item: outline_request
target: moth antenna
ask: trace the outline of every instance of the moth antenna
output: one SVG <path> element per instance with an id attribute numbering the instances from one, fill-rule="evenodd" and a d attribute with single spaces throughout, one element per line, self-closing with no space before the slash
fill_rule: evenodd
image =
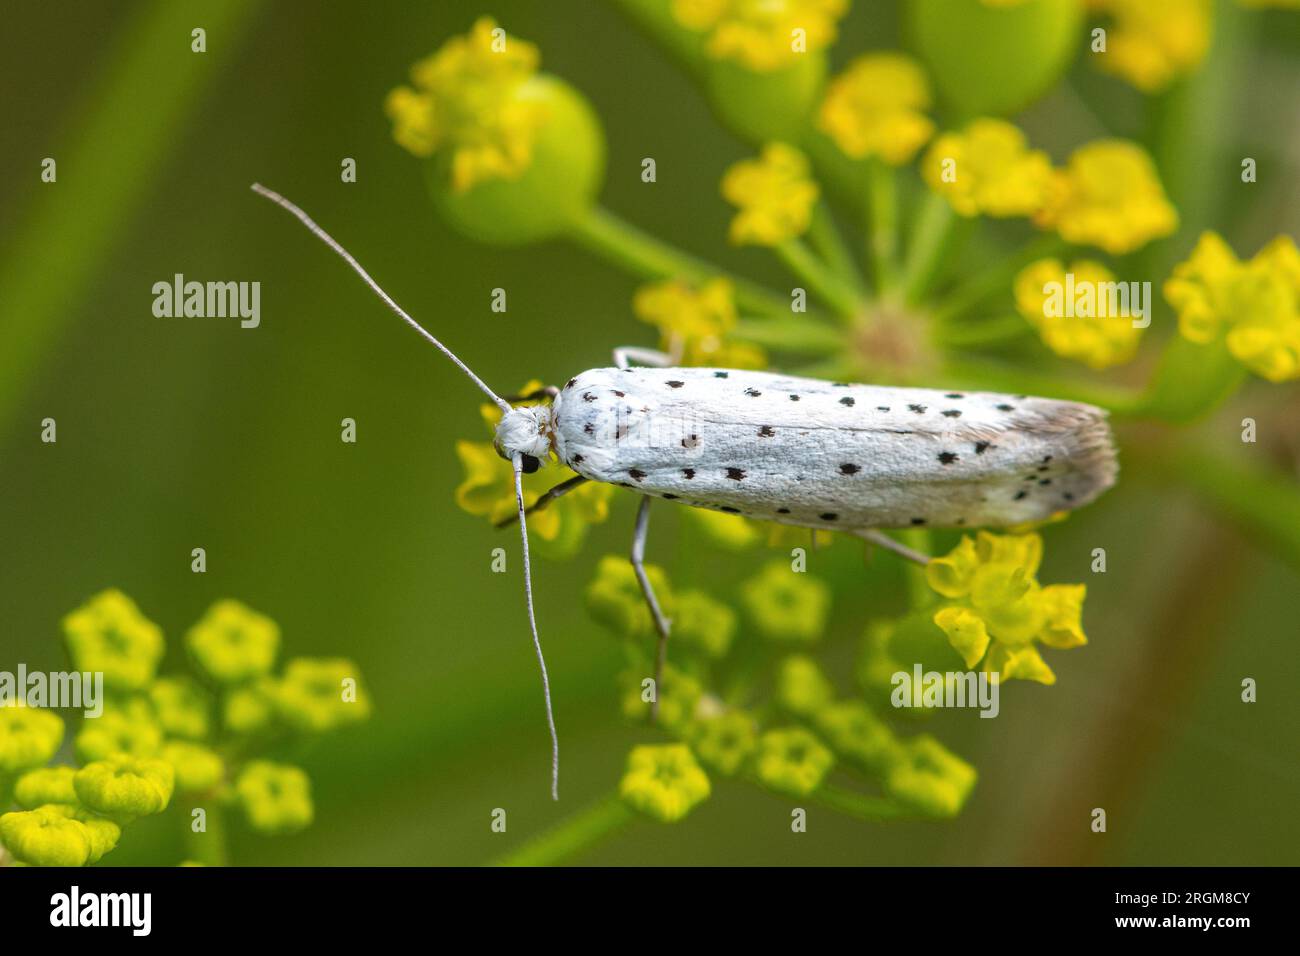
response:
<path id="1" fill-rule="evenodd" d="M 256 193 L 272 201 L 292 214 L 314 235 L 327 245 L 347 263 L 385 304 L 411 327 L 446 356 L 486 394 L 489 398 L 505 412 L 511 411 L 511 406 L 496 394 L 456 355 L 401 308 L 378 284 L 350 253 L 307 215 L 301 208 L 274 191 L 254 182 L 250 188 Z"/>
<path id="2" fill-rule="evenodd" d="M 522 547 L 526 602 L 529 622 L 542 679 L 546 713 L 552 744 L 552 782 L 551 789 L 553 801 L 558 799 L 559 746 L 553 713 L 548 673 L 537 629 L 533 605 L 530 560 L 522 482 L 522 453 L 515 453 L 512 460 Z"/>

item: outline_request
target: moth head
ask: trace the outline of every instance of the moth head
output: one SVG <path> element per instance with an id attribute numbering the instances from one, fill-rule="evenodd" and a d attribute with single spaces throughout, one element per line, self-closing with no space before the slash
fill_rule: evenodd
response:
<path id="1" fill-rule="evenodd" d="M 551 409 L 546 406 L 514 407 L 504 414 L 496 428 L 494 446 L 498 454 L 506 460 L 512 460 L 516 453 L 522 455 L 524 472 L 530 473 L 536 471 L 546 460 L 551 449 Z"/>

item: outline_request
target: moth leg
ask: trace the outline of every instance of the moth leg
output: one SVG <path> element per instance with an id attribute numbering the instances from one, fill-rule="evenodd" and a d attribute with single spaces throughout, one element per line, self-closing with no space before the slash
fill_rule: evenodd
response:
<path id="1" fill-rule="evenodd" d="M 613 359 L 615 366 L 621 369 L 628 368 L 633 360 L 643 365 L 662 368 L 671 367 L 675 364 L 671 355 L 662 351 L 632 346 L 616 347 L 613 351 Z"/>
<path id="2" fill-rule="evenodd" d="M 630 558 L 642 592 L 650 611 L 658 637 L 654 678 L 655 683 L 651 714 L 652 721 L 657 721 L 658 717 L 663 673 L 666 657 L 666 648 L 671 624 L 664 616 L 644 568 L 643 560 L 648 526 L 648 515 L 651 497 L 643 496 L 638 510 Z"/>
<path id="3" fill-rule="evenodd" d="M 515 404 L 520 402 L 535 401 L 545 398 L 552 400 L 558 396 L 560 389 L 555 386 L 544 386 L 526 394 L 503 396 L 503 400 L 511 404 Z"/>
<path id="4" fill-rule="evenodd" d="M 536 502 L 524 511 L 526 516 L 543 509 L 552 501 L 563 496 L 589 480 L 585 476 L 578 475 L 553 487 L 541 495 Z M 495 523 L 494 527 L 499 528 L 507 527 L 518 520 L 518 513 L 513 513 Z"/>
<path id="5" fill-rule="evenodd" d="M 869 542 L 894 553 L 906 559 L 924 566 L 932 560 L 930 556 L 925 555 L 904 545 L 880 531 L 869 529 L 854 529 L 851 533 Z"/>

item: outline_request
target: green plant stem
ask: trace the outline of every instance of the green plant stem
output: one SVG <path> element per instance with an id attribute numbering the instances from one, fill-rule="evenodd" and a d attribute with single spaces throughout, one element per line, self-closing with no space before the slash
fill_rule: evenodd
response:
<path id="1" fill-rule="evenodd" d="M 884 299 L 894 295 L 897 280 L 898 210 L 897 187 L 894 170 L 882 161 L 873 158 L 867 165 L 868 254 L 873 266 L 878 294 Z"/>
<path id="2" fill-rule="evenodd" d="M 737 305 L 744 311 L 775 316 L 790 315 L 790 304 L 785 298 L 750 281 L 730 275 L 724 270 L 658 239 L 600 206 L 594 206 L 572 225 L 569 234 L 574 241 L 616 265 L 636 275 L 652 278 L 678 278 L 697 283 L 718 277 L 726 278 L 733 284 Z"/>
<path id="3" fill-rule="evenodd" d="M 981 270 L 977 274 L 948 295 L 934 311 L 933 316 L 937 322 L 947 322 L 962 315 L 996 293 L 1003 292 L 1010 294 L 1015 275 L 1027 264 L 1040 258 L 1061 254 L 1067 244 L 1054 234 L 1038 237 L 999 262 Z"/>
<path id="4" fill-rule="evenodd" d="M 961 348 L 1002 343 L 1025 337 L 1033 332 L 1033 328 L 1027 320 L 1018 314 L 1006 314 L 995 318 L 966 322 L 955 322 L 935 327 L 934 332 L 935 343 L 946 348 Z"/>
<path id="5" fill-rule="evenodd" d="M 936 596 L 929 585 L 925 567 L 908 561 L 904 569 L 907 583 L 910 605 L 915 610 L 921 610 L 933 604 Z M 913 528 L 898 532 L 899 539 L 908 547 L 922 555 L 933 556 L 933 538 L 931 532 L 922 528 Z"/>
<path id="6" fill-rule="evenodd" d="M 764 348 L 798 355 L 817 356 L 826 356 L 840 353 L 846 346 L 845 336 L 841 330 L 801 315 L 791 315 L 777 319 L 741 319 L 731 333 L 734 338 L 758 345 Z"/>
<path id="7" fill-rule="evenodd" d="M 792 272 L 808 284 L 818 294 L 831 304 L 839 318 L 848 323 L 862 308 L 862 301 L 852 287 L 847 285 L 798 238 L 785 241 L 774 247 L 777 254 Z"/>
<path id="8" fill-rule="evenodd" d="M 809 236 L 814 249 L 825 261 L 843 283 L 852 287 L 859 297 L 865 298 L 867 290 L 864 278 L 835 222 L 828 205 L 823 201 L 817 204 L 810 227 Z"/>
<path id="9" fill-rule="evenodd" d="M 30 214 L 12 237 L 9 253 L 0 265 L 0 312 L 5 324 L 5 345 L 0 351 L 0 433 L 5 429 L 28 383 L 40 375 L 46 359 L 56 350 L 63 329 L 76 315 L 83 295 L 112 253 L 123 229 L 129 229 L 133 214 L 150 193 L 192 114 L 198 109 L 205 91 L 222 76 L 224 67 L 239 57 L 242 37 L 258 7 L 249 0 L 231 0 L 207 8 L 201 21 L 209 36 L 209 52 L 197 56 L 190 51 L 189 33 L 196 25 L 195 12 L 190 5 L 164 2 L 138 5 L 113 30 L 97 60 L 103 63 L 87 77 L 84 97 L 71 108 L 76 119 L 67 137 L 48 154 L 57 161 L 57 182 L 36 184 Z M 23 153 L 24 174 L 37 181 L 39 154 Z"/>
<path id="10" fill-rule="evenodd" d="M 937 276 L 958 224 L 958 217 L 947 200 L 933 192 L 928 192 L 921 208 L 903 266 L 902 287 L 904 302 L 913 306 L 923 300 Z"/>
<path id="11" fill-rule="evenodd" d="M 907 810 L 887 798 L 861 794 L 832 785 L 824 785 L 812 794 L 812 798 L 818 803 L 837 812 L 865 821 L 879 822 L 903 818 L 911 815 Z"/>
<path id="12" fill-rule="evenodd" d="M 217 799 L 214 797 L 205 801 L 203 806 L 206 816 L 206 832 L 194 832 L 192 811 L 195 807 L 187 807 L 183 823 L 185 827 L 185 843 L 188 859 L 206 866 L 227 866 L 228 862 L 224 809 Z"/>
<path id="13" fill-rule="evenodd" d="M 599 802 L 562 822 L 552 829 L 497 861 L 498 866 L 538 866 L 555 865 L 591 847 L 628 824 L 634 819 L 634 812 L 624 804 L 617 794 L 611 794 Z"/>

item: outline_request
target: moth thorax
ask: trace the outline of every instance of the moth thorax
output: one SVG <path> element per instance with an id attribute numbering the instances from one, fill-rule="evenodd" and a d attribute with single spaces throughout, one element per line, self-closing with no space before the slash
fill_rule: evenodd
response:
<path id="1" fill-rule="evenodd" d="M 499 454 L 510 460 L 517 452 L 544 462 L 551 450 L 552 432 L 552 418 L 550 408 L 545 406 L 532 406 L 512 409 L 503 416 L 496 429 L 494 444 Z"/>

